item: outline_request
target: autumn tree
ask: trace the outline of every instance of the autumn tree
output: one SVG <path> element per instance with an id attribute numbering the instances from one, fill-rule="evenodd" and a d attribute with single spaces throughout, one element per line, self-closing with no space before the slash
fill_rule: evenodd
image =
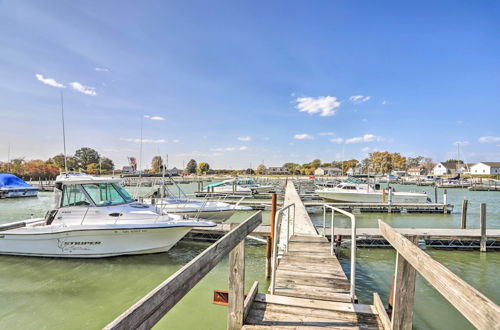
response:
<path id="1" fill-rule="evenodd" d="M 407 161 L 406 162 L 406 158 L 399 153 L 391 153 L 387 151 L 382 152 L 374 152 L 369 154 L 371 166 L 377 173 L 384 174 L 390 173 L 394 170 L 405 170 Z"/>
<path id="2" fill-rule="evenodd" d="M 110 171 L 114 170 L 115 166 L 113 161 L 109 158 L 105 157 L 101 157 L 100 160 L 100 169 L 103 171 Z"/>
<path id="3" fill-rule="evenodd" d="M 424 159 L 424 157 L 422 156 L 419 156 L 415 157 L 408 157 L 407 160 L 407 168 L 416 167 L 420 166 L 422 163 Z"/>
<path id="4" fill-rule="evenodd" d="M 86 171 L 88 174 L 92 174 L 92 175 L 100 173 L 99 172 L 99 164 L 95 163 L 91 163 L 86 166 Z"/>
<path id="5" fill-rule="evenodd" d="M 59 154 L 49 159 L 48 159 L 46 163 L 49 163 L 54 164 L 62 170 L 66 169 L 65 168 L 64 154 Z M 76 158 L 72 156 L 67 156 L 66 158 L 68 171 L 74 169 L 78 167 Z"/>
<path id="6" fill-rule="evenodd" d="M 197 170 L 198 174 L 205 174 L 210 168 L 209 164 L 205 162 L 200 162 L 197 167 Z"/>
<path id="7" fill-rule="evenodd" d="M 264 164 L 260 164 L 257 168 L 256 172 L 258 175 L 262 175 L 266 174 L 266 170 L 267 170 L 266 166 Z"/>
<path id="8" fill-rule="evenodd" d="M 354 169 L 359 166 L 359 161 L 355 159 L 350 159 L 352 160 L 347 160 L 342 163 L 343 168 L 343 172 L 346 173 L 350 168 Z"/>
<path id="9" fill-rule="evenodd" d="M 187 164 L 185 169 L 185 173 L 196 173 L 197 167 L 197 162 L 193 159 L 191 159 Z"/>
<path id="10" fill-rule="evenodd" d="M 162 156 L 154 156 L 151 163 L 151 169 L 153 173 L 159 173 L 162 169 L 163 161 L 161 157 Z"/>

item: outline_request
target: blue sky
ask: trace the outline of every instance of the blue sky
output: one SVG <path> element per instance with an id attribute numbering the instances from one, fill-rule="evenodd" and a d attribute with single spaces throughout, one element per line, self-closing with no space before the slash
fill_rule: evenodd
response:
<path id="1" fill-rule="evenodd" d="M 424 155 L 440 161 L 457 156 L 455 142 L 461 142 L 466 161 L 500 161 L 500 3 L 496 1 L 59 1 L 16 1 L 0 1 L 0 160 L 6 160 L 9 143 L 12 157 L 46 158 L 62 151 L 59 92 L 64 85 L 68 150 L 71 154 L 77 147 L 88 146 L 113 159 L 118 166 L 125 165 L 127 156 L 139 156 L 140 121 L 143 116 L 143 168 L 155 154 L 169 154 L 170 165 L 180 166 L 191 158 L 208 162 L 215 168 L 255 167 L 263 161 L 268 166 L 276 166 L 288 161 L 303 163 L 316 158 L 327 161 L 353 157 L 361 159 L 374 150 L 398 151 L 407 156 Z"/>

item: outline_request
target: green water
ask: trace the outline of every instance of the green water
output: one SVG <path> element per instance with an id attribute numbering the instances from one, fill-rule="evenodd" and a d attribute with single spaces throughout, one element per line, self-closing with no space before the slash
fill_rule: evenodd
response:
<path id="1" fill-rule="evenodd" d="M 71 260 L 51 258 L 36 258 L 0 256 L 0 327 L 4 329 L 67 329 L 80 328 L 95 329 L 105 325 L 206 248 L 210 244 L 184 241 L 180 243 L 167 253 L 151 255 L 122 257 L 93 260 Z M 226 323 L 226 308 L 211 304 L 214 289 L 227 289 L 227 260 L 224 260 L 199 283 L 155 328 L 162 329 L 223 329 Z M 500 192 L 469 192 L 463 189 L 448 189 L 448 201 L 456 205 L 452 215 L 432 214 L 428 215 L 392 214 L 357 214 L 358 227 L 375 227 L 377 217 L 396 227 L 436 227 L 457 228 L 460 222 L 460 203 L 465 198 L 469 200 L 468 225 L 478 228 L 479 202 L 488 202 L 488 228 L 500 228 Z M 500 303 L 500 288 L 497 275 L 500 270 L 500 254 L 495 252 L 442 251 L 427 249 L 428 253 L 498 304 Z M 394 269 L 395 252 L 388 249 L 359 249 L 357 260 L 357 295 L 362 303 L 371 303 L 371 292 L 380 292 L 383 302 L 387 301 Z M 418 329 L 471 329 L 471 325 L 431 287 L 422 278 L 417 279 L 414 327 Z M 52 193 L 41 193 L 37 199 L 0 200 L 0 223 L 29 218 L 32 213 L 36 217 L 43 216 L 52 201 Z M 247 290 L 255 279 L 260 282 L 260 292 L 265 292 L 268 286 L 264 278 L 264 266 L 265 246 L 247 244 L 246 273 Z M 230 222 L 239 222 L 248 217 L 252 212 L 240 212 L 231 217 Z M 349 274 L 349 249 L 342 252 L 347 257 L 340 262 Z M 402 186 L 397 190 L 426 190 L 433 193 L 433 188 Z M 319 225 L 322 221 L 322 214 L 312 214 L 313 221 Z M 189 192 L 197 188 L 195 184 L 182 186 Z M 264 212 L 264 222 L 269 222 L 269 212 Z"/>

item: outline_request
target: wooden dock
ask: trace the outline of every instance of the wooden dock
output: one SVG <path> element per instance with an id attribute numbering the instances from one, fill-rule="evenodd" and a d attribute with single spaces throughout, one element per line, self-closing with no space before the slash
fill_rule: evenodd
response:
<path id="1" fill-rule="evenodd" d="M 278 227 L 279 242 L 274 246 L 279 247 L 281 257 L 275 267 L 269 294 L 261 294 L 256 297 L 244 322 L 243 329 L 294 329 L 299 327 L 316 328 L 331 328 L 354 327 L 370 329 L 383 329 L 383 325 L 375 306 L 355 303 L 351 285 L 338 260 L 331 250 L 328 239 L 318 234 L 292 182 L 288 182 L 285 195 L 284 207 L 294 206 L 293 231 L 289 230 L 290 222 Z M 289 216 L 285 215 L 285 219 L 289 221 Z M 292 212 L 292 208 L 288 208 L 288 212 Z"/>

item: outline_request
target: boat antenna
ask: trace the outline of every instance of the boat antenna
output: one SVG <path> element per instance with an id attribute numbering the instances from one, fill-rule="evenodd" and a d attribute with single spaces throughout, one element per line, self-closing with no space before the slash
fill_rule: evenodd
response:
<path id="1" fill-rule="evenodd" d="M 66 173 L 67 171 L 67 163 L 66 148 L 65 129 L 64 111 L 63 98 L 63 91 L 64 90 L 60 89 L 61 103 L 61 107 L 62 125 L 63 141 L 64 159 L 64 169 Z"/>
<path id="2" fill-rule="evenodd" d="M 141 115 L 140 128 L 140 147 L 139 164 L 139 176 L 141 179 L 142 175 L 142 158 L 143 140 L 143 115 Z"/>

